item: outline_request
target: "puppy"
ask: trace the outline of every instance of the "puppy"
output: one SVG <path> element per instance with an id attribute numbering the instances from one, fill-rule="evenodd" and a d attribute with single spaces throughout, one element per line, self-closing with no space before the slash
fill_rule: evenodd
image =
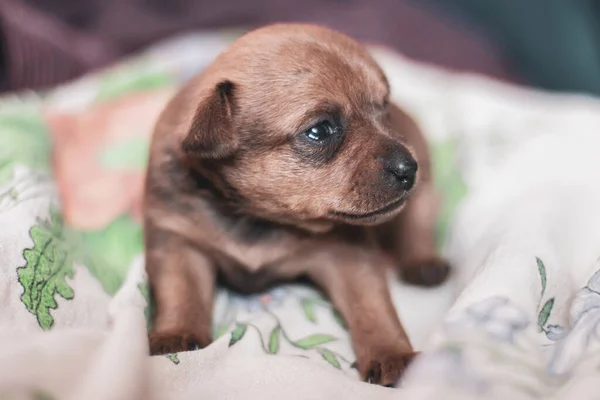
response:
<path id="1" fill-rule="evenodd" d="M 328 295 L 348 326 L 362 379 L 378 384 L 392 385 L 415 354 L 393 307 L 386 281 L 386 265 L 393 265 L 408 282 L 426 286 L 440 284 L 450 271 L 446 263 L 437 257 L 434 245 L 435 201 L 426 142 L 413 121 L 389 101 L 390 89 L 384 73 L 362 46 L 340 33 L 313 25 L 272 25 L 244 35 L 174 97 L 159 118 L 152 141 L 145 193 L 144 215 L 147 273 L 157 307 L 149 337 L 151 354 L 158 354 L 203 348 L 211 343 L 211 318 L 216 279 L 220 276 L 237 291 L 258 292 L 277 282 L 307 277 Z"/>

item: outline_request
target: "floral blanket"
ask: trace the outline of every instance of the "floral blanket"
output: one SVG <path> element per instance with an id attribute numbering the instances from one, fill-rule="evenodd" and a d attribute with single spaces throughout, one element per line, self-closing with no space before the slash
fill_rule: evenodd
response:
<path id="1" fill-rule="evenodd" d="M 581 398 L 594 398 L 589 386 L 600 359 L 589 356 L 599 315 L 600 278 L 594 274 L 600 250 L 595 248 L 592 200 L 580 205 L 574 199 L 594 199 L 596 191 L 585 195 L 587 181 L 568 189 L 569 197 L 528 192 L 540 179 L 555 192 L 558 185 L 549 184 L 570 169 L 562 168 L 544 180 L 551 168 L 529 168 L 539 146 L 527 146 L 528 141 L 558 137 L 562 156 L 567 132 L 597 130 L 600 126 L 600 105 L 594 100 L 554 96 L 517 89 L 476 77 L 456 75 L 412 62 L 381 48 L 372 47 L 373 53 L 387 72 L 397 102 L 413 114 L 430 138 L 438 187 L 443 200 L 438 232 L 440 246 L 457 266 L 455 279 L 439 289 L 427 290 L 406 286 L 389 276 L 394 301 L 415 347 L 426 351 L 395 390 L 359 382 L 346 329 L 333 307 L 319 292 L 307 286 L 289 285 L 259 295 L 243 296 L 220 289 L 214 313 L 214 343 L 206 349 L 149 358 L 146 330 L 152 303 L 145 279 L 140 211 L 140 200 L 150 132 L 159 112 L 179 84 L 201 70 L 238 34 L 234 32 L 188 35 L 157 45 L 133 59 L 50 92 L 14 94 L 0 100 L 0 397 L 12 399 L 252 399 L 285 397 L 289 399 L 496 398 L 568 398 L 575 393 Z M 586 232 L 581 241 L 566 238 L 565 233 Z M 548 162 L 549 152 L 536 165 L 562 165 Z M 545 207 L 531 206 L 533 198 L 541 200 Z M 591 138 L 586 144 L 583 149 L 596 149 Z M 452 307 L 456 293 L 467 287 Z M 558 220 L 551 215 L 571 216 Z"/>

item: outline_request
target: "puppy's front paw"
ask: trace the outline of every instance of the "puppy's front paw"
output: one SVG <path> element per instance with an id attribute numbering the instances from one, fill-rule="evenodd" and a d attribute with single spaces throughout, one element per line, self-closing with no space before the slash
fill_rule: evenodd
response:
<path id="1" fill-rule="evenodd" d="M 396 348 L 383 348 L 379 351 L 375 352 L 372 356 L 357 360 L 357 366 L 360 372 L 362 378 L 365 382 L 389 387 L 393 387 L 398 381 L 410 363 L 418 353 L 404 347 Z"/>
<path id="2" fill-rule="evenodd" d="M 191 351 L 201 349 L 207 347 L 212 341 L 209 333 L 190 333 L 182 331 L 169 331 L 159 332 L 153 331 L 149 333 L 149 339 L 150 355 L 158 355 L 181 352 L 184 351 Z"/>
<path id="3" fill-rule="evenodd" d="M 444 260 L 439 258 L 430 258 L 428 259 L 414 261 L 402 266 L 400 272 L 403 280 L 408 283 L 421 286 L 437 286 L 444 282 L 448 277 L 450 275 L 451 269 L 450 265 Z"/>

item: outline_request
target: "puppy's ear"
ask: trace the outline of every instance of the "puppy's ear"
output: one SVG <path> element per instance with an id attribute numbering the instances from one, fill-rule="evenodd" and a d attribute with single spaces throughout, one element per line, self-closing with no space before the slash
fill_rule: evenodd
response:
<path id="1" fill-rule="evenodd" d="M 197 157 L 215 159 L 224 158 L 232 154 L 237 148 L 239 144 L 239 139 L 234 130 L 232 118 L 233 99 L 235 86 L 231 81 L 226 80 L 221 82 L 216 85 L 206 98 L 203 99 L 197 109 L 191 125 L 189 133 L 182 143 L 182 148 L 185 152 Z"/>

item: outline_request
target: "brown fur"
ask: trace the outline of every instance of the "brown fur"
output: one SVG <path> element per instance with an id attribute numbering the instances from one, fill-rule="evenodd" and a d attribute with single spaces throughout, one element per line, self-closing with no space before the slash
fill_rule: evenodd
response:
<path id="1" fill-rule="evenodd" d="M 245 292 L 257 292 L 276 282 L 306 276 L 325 291 L 348 325 L 363 379 L 383 385 L 393 384 L 413 357 L 413 349 L 393 307 L 385 278 L 385 266 L 394 265 L 409 282 L 430 286 L 444 281 L 449 267 L 436 256 L 434 245 L 435 196 L 431 180 L 427 144 L 414 122 L 396 106 L 388 104 L 389 87 L 383 72 L 362 46 L 342 34 L 319 27 L 300 25 L 272 25 L 244 35 L 176 95 L 158 120 L 151 148 L 145 196 L 146 267 L 157 307 L 149 343 L 152 355 L 207 346 L 212 341 L 210 327 L 215 280 L 221 274 L 232 287 Z M 330 136 L 323 142 L 309 139 L 305 131 L 323 120 L 331 121 Z M 389 165 L 414 165 L 415 159 L 419 167 L 414 190 L 402 174 L 392 173 Z"/>

